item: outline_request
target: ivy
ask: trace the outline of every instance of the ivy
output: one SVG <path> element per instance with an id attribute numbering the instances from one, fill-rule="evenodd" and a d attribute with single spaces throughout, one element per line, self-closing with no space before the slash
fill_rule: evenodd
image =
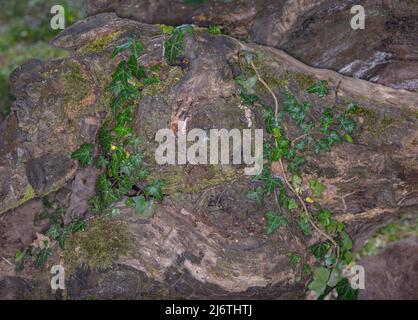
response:
<path id="1" fill-rule="evenodd" d="M 310 187 L 314 195 L 318 197 L 321 197 L 322 193 L 324 192 L 326 188 L 323 184 L 319 182 L 317 178 L 314 178 L 309 181 L 309 183 Z"/>
<path id="2" fill-rule="evenodd" d="M 344 230 L 344 224 L 332 218 L 332 214 L 327 208 L 321 208 L 311 196 L 321 197 L 326 188 L 316 176 L 309 180 L 310 196 L 304 185 L 302 177 L 302 171 L 308 153 L 315 154 L 328 151 L 336 144 L 345 140 L 350 143 L 354 141 L 351 135 L 355 133 L 358 124 L 347 115 L 355 106 L 351 106 L 344 114 L 340 114 L 332 107 L 326 108 L 317 119 L 312 113 L 314 107 L 311 103 L 299 101 L 291 91 L 287 89 L 283 91 L 284 100 L 282 109 L 277 103 L 278 99 L 274 96 L 276 103 L 275 110 L 267 105 L 263 105 L 263 118 L 268 136 L 268 140 L 264 142 L 264 156 L 266 164 L 261 173 L 254 179 L 264 184 L 255 189 L 247 192 L 247 197 L 261 206 L 264 205 L 264 197 L 273 197 L 277 205 L 277 210 L 270 210 L 265 214 L 266 226 L 266 233 L 270 235 L 281 227 L 289 227 L 289 221 L 294 221 L 305 237 L 312 237 L 314 233 L 319 233 L 319 241 L 313 245 L 309 246 L 308 250 L 316 258 L 316 266 L 305 265 L 302 269 L 310 273 L 309 269 L 313 269 L 312 281 L 308 284 L 308 289 L 314 291 L 319 299 L 323 299 L 327 295 L 334 290 L 342 292 L 339 298 L 349 298 L 355 295 L 345 287 L 346 282 L 342 282 L 341 272 L 352 260 L 352 241 Z M 235 79 L 241 89 L 239 94 L 243 104 L 252 107 L 259 99 L 255 89 L 258 80 L 273 94 L 271 88 L 261 79 L 254 64 L 254 55 L 244 54 L 246 63 L 250 65 L 254 71 L 253 75 L 239 76 Z M 306 91 L 310 94 L 315 94 L 322 98 L 326 97 L 330 93 L 327 81 L 320 80 L 314 85 L 310 86 Z M 282 166 L 281 178 L 274 176 L 271 169 L 273 164 Z M 290 123 L 299 131 L 296 137 L 289 138 L 288 128 Z M 287 219 L 287 215 L 296 214 L 298 219 Z M 294 258 L 291 261 L 292 265 L 298 259 Z"/>
<path id="3" fill-rule="evenodd" d="M 91 144 L 84 144 L 80 146 L 80 148 L 73 152 L 71 156 L 73 159 L 78 160 L 81 167 L 83 168 L 88 166 L 92 164 L 93 162 L 93 154 L 94 146 Z"/>
<path id="4" fill-rule="evenodd" d="M 286 218 L 281 215 L 277 215 L 274 211 L 270 211 L 265 214 L 266 224 L 266 233 L 269 235 L 279 228 L 282 227 L 286 226 L 288 224 Z"/>
<path id="5" fill-rule="evenodd" d="M 48 197 L 44 197 L 42 201 L 45 209 L 36 215 L 34 221 L 36 226 L 42 221 L 48 220 L 48 224 L 49 226 L 44 235 L 40 236 L 44 239 L 41 243 L 36 244 L 34 243 L 25 249 L 16 251 L 15 258 L 16 266 L 16 270 L 21 271 L 24 267 L 26 262 L 32 261 L 35 268 L 40 268 L 44 266 L 48 259 L 52 254 L 52 248 L 55 243 L 58 243 L 59 247 L 64 251 L 66 241 L 72 234 L 86 230 L 87 225 L 86 221 L 81 218 L 76 219 L 65 225 L 65 216 L 66 210 L 56 201 L 51 202 Z"/>
<path id="6" fill-rule="evenodd" d="M 165 52 L 168 64 L 173 65 L 176 61 L 177 58 L 184 56 L 183 43 L 186 34 L 193 32 L 193 27 L 189 25 L 183 25 L 172 29 L 162 28 L 163 32 L 168 32 L 169 38 L 165 42 Z"/>
<path id="7" fill-rule="evenodd" d="M 318 96 L 322 98 L 323 97 L 327 96 L 329 94 L 329 90 L 327 82 L 324 80 L 319 80 L 315 85 L 308 87 L 307 92 L 310 93 L 314 93 L 318 94 Z"/>

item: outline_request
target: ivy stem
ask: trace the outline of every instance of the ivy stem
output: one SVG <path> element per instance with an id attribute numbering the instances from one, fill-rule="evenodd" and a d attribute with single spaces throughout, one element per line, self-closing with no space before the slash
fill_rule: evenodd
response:
<path id="1" fill-rule="evenodd" d="M 335 240 L 329 235 L 318 227 L 314 222 L 310 216 L 309 212 L 306 205 L 304 201 L 299 194 L 293 187 L 289 181 L 286 174 L 282 159 L 280 157 L 279 161 L 285 182 L 288 187 L 291 191 L 297 198 L 300 203 L 301 204 L 306 216 L 306 218 L 313 228 L 321 235 L 332 243 L 336 250 L 336 261 L 334 265 L 338 264 L 339 256 L 339 247 Z M 275 94 L 268 84 L 263 80 L 259 74 L 257 69 L 253 61 L 249 61 L 258 79 L 265 87 L 273 97 L 275 104 L 275 121 L 277 125 L 278 111 L 279 107 L 277 98 Z M 275 139 L 276 148 L 278 145 L 277 140 Z"/>

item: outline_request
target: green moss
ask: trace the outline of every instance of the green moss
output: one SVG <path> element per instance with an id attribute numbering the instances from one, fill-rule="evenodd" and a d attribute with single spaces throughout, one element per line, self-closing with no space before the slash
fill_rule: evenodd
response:
<path id="1" fill-rule="evenodd" d="M 313 76 L 298 72 L 287 70 L 286 70 L 284 75 L 284 79 L 289 81 L 292 80 L 296 82 L 299 88 L 306 90 L 309 87 L 315 84 L 316 80 Z"/>
<path id="2" fill-rule="evenodd" d="M 102 51 L 107 48 L 111 46 L 110 45 L 121 33 L 121 31 L 118 31 L 111 34 L 107 34 L 105 35 L 99 36 L 79 49 L 80 54 L 86 54 L 98 52 Z"/>
<path id="3" fill-rule="evenodd" d="M 107 217 L 103 217 L 92 220 L 88 223 L 88 227 L 86 231 L 75 234 L 68 240 L 66 249 L 63 252 L 65 261 L 70 271 L 74 271 L 77 266 L 85 265 L 94 269 L 110 267 L 113 262 L 121 256 L 129 254 L 133 249 L 133 242 L 131 234 L 127 225 L 125 222 Z"/>
<path id="4" fill-rule="evenodd" d="M 383 133 L 387 128 L 393 124 L 394 124 L 395 120 L 392 118 L 386 115 L 385 114 L 380 122 L 379 133 Z"/>
<path id="5" fill-rule="evenodd" d="M 151 96 L 156 95 L 160 93 L 165 92 L 169 89 L 173 87 L 182 77 L 184 73 L 180 67 L 172 67 L 174 68 L 170 68 L 168 72 L 168 76 L 166 80 L 159 83 L 150 85 L 145 87 L 142 93 L 146 96 Z"/>
<path id="6" fill-rule="evenodd" d="M 377 231 L 372 237 L 365 241 L 360 251 L 360 256 L 365 256 L 376 255 L 388 245 L 392 242 L 397 241 L 411 237 L 418 237 L 418 218 L 412 215 L 408 215 L 403 217 L 398 221 L 390 223 Z"/>
<path id="7" fill-rule="evenodd" d="M 8 211 L 18 207 L 30 200 L 34 199 L 36 197 L 36 193 L 34 189 L 33 189 L 31 185 L 28 185 L 26 189 L 24 194 L 22 198 L 15 202 L 10 205 L 4 209 L 0 210 L 0 214 L 1 214 Z"/>
<path id="8" fill-rule="evenodd" d="M 78 103 L 88 96 L 91 90 L 91 84 L 83 72 L 80 64 L 73 60 L 68 62 L 67 66 L 64 69 L 62 76 L 64 84 L 65 90 L 65 100 L 67 104 L 70 104 L 72 109 L 76 110 L 81 107 Z"/>

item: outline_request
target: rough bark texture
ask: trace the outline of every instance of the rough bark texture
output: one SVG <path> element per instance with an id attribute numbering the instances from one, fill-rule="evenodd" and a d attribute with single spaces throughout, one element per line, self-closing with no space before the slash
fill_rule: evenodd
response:
<path id="1" fill-rule="evenodd" d="M 71 298 L 239 298 L 301 298 L 304 293 L 303 284 L 295 281 L 298 270 L 293 270 L 288 261 L 290 252 L 298 252 L 308 259 L 305 247 L 307 240 L 297 230 L 281 229 L 272 236 L 265 236 L 263 214 L 272 205 L 268 200 L 264 208 L 247 200 L 244 193 L 258 184 L 242 174 L 242 166 L 156 166 L 153 156 L 156 145 L 153 138 L 159 128 L 176 127 L 177 121 L 188 119 L 188 128 L 248 128 L 249 115 L 254 129 L 262 126 L 261 109 L 244 110 L 237 95 L 238 87 L 233 79 L 239 69 L 238 55 L 248 51 L 254 53 L 261 76 L 267 80 L 282 104 L 284 87 L 288 88 L 301 100 L 309 101 L 315 106 L 313 113 L 317 116 L 329 105 L 346 106 L 352 101 L 361 106 L 363 113 L 356 116 L 360 124 L 354 144 L 344 143 L 334 148 L 330 154 L 310 155 L 304 171 L 304 186 L 314 172 L 328 188 L 320 203 L 348 223 L 350 233 L 358 245 L 381 224 L 404 212 L 418 212 L 418 166 L 418 93 L 394 89 L 341 75 L 333 71 L 309 67 L 280 50 L 243 42 L 227 36 L 214 36 L 201 31 L 186 37 L 184 45 L 188 68 L 164 67 L 160 73 L 162 83 L 146 90 L 137 110 L 136 119 L 136 132 L 144 141 L 144 149 L 153 175 L 165 178 L 167 197 L 150 220 L 141 220 L 121 203 L 121 219 L 125 221 L 134 246 L 131 254 L 120 259 L 113 269 L 101 271 L 78 270 L 69 280 L 67 294 Z M 32 240 L 21 235 L 23 226 L 9 230 L 10 222 L 23 211 L 28 220 L 39 205 L 39 200 L 28 200 L 59 190 L 55 195 L 80 216 L 86 213 L 88 196 L 93 192 L 94 180 L 98 171 L 77 171 L 77 165 L 69 155 L 83 143 L 96 143 L 97 130 L 109 106 L 110 99 L 104 89 L 117 62 L 110 59 L 113 46 L 124 42 L 133 31 L 143 40 L 147 49 L 140 59 L 142 63 L 149 65 L 162 61 L 163 36 L 159 27 L 117 17 L 114 13 L 104 13 L 77 23 L 59 35 L 52 44 L 72 51 L 69 58 L 49 62 L 31 61 L 15 71 L 11 78 L 13 94 L 16 98 L 12 113 L 1 125 L 1 134 L 7 133 L 0 143 L 0 212 L 10 211 L 0 217 L 2 232 L 1 248 L 4 258 L 11 260 L 18 244 L 27 245 Z M 0 297 L 50 297 L 48 272 L 17 275 L 6 262 L 0 261 Z M 333 93 L 323 99 L 306 94 L 306 85 L 320 79 L 327 80 Z M 265 103 L 272 104 L 271 96 L 259 85 L 256 90 Z M 290 123 L 289 130 L 294 139 L 298 133 Z M 114 287 L 115 282 L 130 283 Z"/>
<path id="2" fill-rule="evenodd" d="M 345 1 L 333 0 L 276 0 L 224 1 L 209 0 L 202 4 L 187 5 L 181 0 L 174 1 L 158 0 L 121 0 L 117 1 L 101 0 L 88 0 L 88 14 L 92 15 L 102 12 L 112 11 L 121 17 L 125 17 L 148 23 L 162 23 L 174 25 L 189 23 L 204 26 L 219 24 L 225 26 L 224 33 L 261 44 L 283 49 L 291 55 L 312 66 L 334 70 L 346 75 L 368 80 L 395 88 L 402 88 L 414 91 L 418 89 L 418 2 L 411 0 L 369 0 L 361 2 L 366 14 L 366 30 L 352 30 L 349 23 L 354 15 L 350 13 L 351 7 L 360 3 L 352 0 Z"/>

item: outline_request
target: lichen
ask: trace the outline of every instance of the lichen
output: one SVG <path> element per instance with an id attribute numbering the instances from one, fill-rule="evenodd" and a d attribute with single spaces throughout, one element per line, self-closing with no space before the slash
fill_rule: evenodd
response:
<path id="1" fill-rule="evenodd" d="M 316 79 L 313 76 L 299 72 L 294 71 L 286 70 L 284 75 L 284 79 L 288 81 L 292 80 L 296 82 L 299 88 L 306 90 L 308 87 L 313 85 L 316 83 Z"/>
<path id="2" fill-rule="evenodd" d="M 392 118 L 386 115 L 385 114 L 380 122 L 379 130 L 379 134 L 380 133 L 386 132 L 384 131 L 393 124 L 394 124 L 395 120 Z"/>
<path id="3" fill-rule="evenodd" d="M 89 221 L 86 231 L 74 234 L 68 241 L 65 250 L 63 251 L 65 263 L 70 271 L 74 271 L 78 267 L 83 265 L 95 269 L 107 268 L 121 256 L 129 254 L 133 249 L 133 242 L 131 234 L 127 225 L 125 222 L 107 217 L 102 217 Z"/>
<path id="4" fill-rule="evenodd" d="M 66 69 L 65 67 L 62 75 L 64 83 L 66 89 L 66 100 L 69 100 L 74 103 L 74 102 L 82 100 L 89 92 L 90 85 L 88 84 L 88 80 L 84 74 L 79 63 L 75 61 L 69 61 Z"/>
<path id="5" fill-rule="evenodd" d="M 113 33 L 100 36 L 99 36 L 79 49 L 80 54 L 86 54 L 98 52 L 102 51 L 111 45 L 109 44 L 114 41 L 121 33 L 121 31 L 118 31 Z"/>
<path id="6" fill-rule="evenodd" d="M 21 198 L 4 209 L 1 209 L 0 211 L 0 215 L 3 213 L 18 207 L 30 200 L 34 199 L 36 197 L 36 193 L 32 186 L 30 185 L 29 184 L 25 190 L 23 197 Z"/>
<path id="7" fill-rule="evenodd" d="M 180 67 L 174 67 L 169 69 L 167 79 L 158 83 L 150 85 L 144 88 L 142 92 L 144 96 L 151 96 L 156 95 L 160 93 L 165 92 L 169 89 L 173 87 L 182 77 L 184 73 Z"/>
<path id="8" fill-rule="evenodd" d="M 165 185 L 163 189 L 164 193 L 175 197 L 176 193 L 197 193 L 203 190 L 226 182 L 235 180 L 242 176 L 243 174 L 242 170 L 237 169 L 231 166 L 222 168 L 220 165 L 209 165 L 205 167 L 204 171 L 197 174 L 192 171 L 188 173 L 187 170 L 191 167 L 183 166 L 176 166 L 166 171 L 162 171 L 154 170 L 149 177 L 150 181 L 156 178 L 163 178 L 165 182 Z"/>

